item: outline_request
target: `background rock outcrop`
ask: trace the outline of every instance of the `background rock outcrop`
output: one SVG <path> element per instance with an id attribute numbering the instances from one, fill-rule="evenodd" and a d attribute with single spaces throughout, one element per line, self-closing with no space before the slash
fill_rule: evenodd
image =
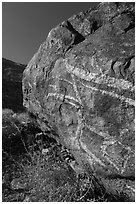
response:
<path id="1" fill-rule="evenodd" d="M 121 193 L 128 197 L 130 200 L 134 200 L 134 182 L 135 178 L 134 159 L 134 93 L 135 47 L 134 39 L 135 35 L 135 18 L 134 3 L 101 3 L 96 10 L 89 10 L 73 16 L 59 25 L 55 28 L 51 30 L 46 40 L 41 46 L 28 65 L 24 72 L 23 81 L 24 106 L 35 116 L 38 123 L 42 130 L 47 131 L 50 127 L 56 133 L 55 138 L 69 149 L 73 154 L 80 168 L 85 169 L 97 177 L 107 190 L 114 194 Z"/>
<path id="2" fill-rule="evenodd" d="M 23 72 L 26 66 L 26 65 L 21 64 L 13 62 L 13 61 L 2 58 L 2 108 L 4 109 L 6 108 L 11 109 L 16 112 L 24 110 L 23 106 L 23 102 L 22 85 L 22 78 Z"/>

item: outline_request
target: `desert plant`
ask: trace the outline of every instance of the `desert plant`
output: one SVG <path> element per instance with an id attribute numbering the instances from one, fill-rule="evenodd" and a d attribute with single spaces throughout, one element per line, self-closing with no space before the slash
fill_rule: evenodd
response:
<path id="1" fill-rule="evenodd" d="M 2 142 L 3 144 L 2 148 L 3 152 L 3 167 L 2 165 L 3 173 L 3 201 L 8 201 L 16 202 L 14 201 L 49 202 L 65 202 L 101 201 L 118 200 L 120 199 L 113 196 L 107 194 L 104 188 L 96 178 L 91 174 L 91 175 L 87 172 L 83 172 L 77 175 L 75 171 L 71 168 L 65 160 L 63 151 L 65 151 L 64 147 L 53 139 L 48 135 L 49 133 L 42 133 L 28 113 L 15 113 L 11 110 L 7 109 L 3 111 L 3 115 L 2 119 L 3 125 L 3 138 Z M 74 157 L 68 151 L 69 159 Z M 51 131 L 50 135 L 52 135 Z"/>

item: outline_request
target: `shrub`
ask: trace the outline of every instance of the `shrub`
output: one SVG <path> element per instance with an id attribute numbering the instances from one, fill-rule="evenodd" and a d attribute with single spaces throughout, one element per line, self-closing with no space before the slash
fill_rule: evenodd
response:
<path id="1" fill-rule="evenodd" d="M 8 202 L 14 202 L 18 201 L 29 202 L 58 202 L 62 201 L 62 202 L 101 201 L 107 201 L 108 196 L 104 189 L 94 177 L 86 172 L 77 175 L 74 171 L 63 158 L 61 154 L 63 147 L 59 144 L 53 139 L 47 135 L 41 132 L 34 121 L 29 115 L 28 113 L 15 113 L 11 110 L 7 109 L 3 111 L 2 123 L 3 127 L 3 138 L 2 143 L 3 156 L 2 160 L 3 164 L 2 166 L 3 182 L 2 188 L 3 192 L 3 201 Z M 110 200 L 114 201 L 114 200 L 118 199 L 110 196 Z"/>
<path id="2" fill-rule="evenodd" d="M 58 144 L 55 140 L 42 133 L 27 113 L 15 113 L 11 110 L 7 109 L 3 111 L 3 115 L 2 119 L 3 125 L 3 144 L 2 149 L 3 147 L 3 201 L 48 201 L 70 201 L 77 200 L 78 188 L 78 183 L 77 178 L 73 170 L 70 170 L 65 162 L 61 160 L 60 154 L 62 146 Z M 21 196 L 22 191 L 24 192 L 23 195 L 25 196 Z M 43 137 L 46 138 L 44 141 Z M 78 195 L 80 198 L 81 194 Z M 82 193 L 82 187 L 81 190 Z"/>

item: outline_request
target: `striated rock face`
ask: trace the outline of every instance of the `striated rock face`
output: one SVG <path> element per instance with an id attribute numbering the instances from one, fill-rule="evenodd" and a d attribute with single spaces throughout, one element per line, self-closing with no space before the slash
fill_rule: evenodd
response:
<path id="1" fill-rule="evenodd" d="M 114 194 L 121 193 L 129 197 L 129 200 L 134 200 L 134 180 L 135 176 L 134 161 L 134 87 L 135 52 L 134 47 L 135 27 L 135 18 L 134 3 L 101 3 L 95 11 L 89 10 L 84 13 L 82 12 L 70 18 L 51 30 L 46 40 L 41 46 L 28 65 L 24 72 L 23 83 L 24 106 L 35 115 L 42 130 L 45 131 L 50 127 L 56 132 L 56 138 L 70 150 L 81 167 L 87 169 L 99 178 L 107 190 Z"/>

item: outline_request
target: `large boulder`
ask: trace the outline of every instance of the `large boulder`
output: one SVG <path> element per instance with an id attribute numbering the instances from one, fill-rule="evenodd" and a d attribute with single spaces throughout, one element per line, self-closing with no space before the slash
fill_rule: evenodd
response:
<path id="1" fill-rule="evenodd" d="M 123 194 L 130 200 L 134 201 L 134 182 L 135 178 L 134 159 L 134 148 L 135 144 L 134 139 L 134 93 L 135 45 L 134 41 L 135 35 L 135 18 L 134 3 L 100 3 L 96 10 L 89 10 L 73 16 L 59 25 L 55 28 L 51 30 L 46 40 L 41 46 L 28 65 L 24 72 L 23 81 L 24 106 L 35 116 L 38 123 L 43 131 L 47 131 L 49 128 L 54 130 L 56 139 L 64 145 L 71 151 L 80 167 L 89 171 L 98 178 L 109 192 L 116 194 Z"/>

